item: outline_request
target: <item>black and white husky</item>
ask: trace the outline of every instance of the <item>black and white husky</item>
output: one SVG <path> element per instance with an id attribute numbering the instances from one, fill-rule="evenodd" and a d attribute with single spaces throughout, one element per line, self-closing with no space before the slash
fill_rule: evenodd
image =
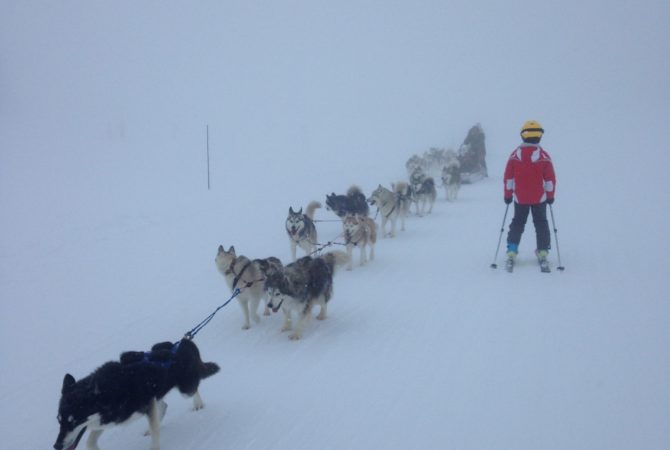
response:
<path id="1" fill-rule="evenodd" d="M 182 394 L 194 398 L 194 409 L 198 410 L 204 406 L 198 391 L 200 381 L 218 372 L 220 367 L 212 362 L 202 362 L 198 348 L 191 340 L 184 339 L 176 343 L 166 342 L 154 345 L 150 352 L 126 352 L 120 355 L 120 360 L 107 362 L 88 376 L 77 381 L 68 373 L 64 378 L 58 412 L 60 431 L 53 447 L 57 450 L 74 450 L 87 429 L 90 433 L 86 443 L 89 450 L 98 449 L 97 441 L 104 430 L 143 415 L 148 418 L 152 450 L 159 450 L 160 423 L 168 406 L 163 400 L 164 396 L 176 386 Z"/>
<path id="2" fill-rule="evenodd" d="M 288 235 L 291 247 L 291 251 L 292 261 L 296 261 L 297 257 L 296 253 L 298 245 L 302 249 L 309 255 L 316 251 L 317 242 L 317 233 L 314 221 L 314 213 L 316 209 L 321 207 L 320 203 L 316 201 L 311 201 L 308 205 L 304 214 L 302 212 L 302 208 L 296 212 L 290 207 L 285 224 L 286 231 Z"/>
<path id="3" fill-rule="evenodd" d="M 437 193 L 434 180 L 432 177 L 427 177 L 416 183 L 412 182 L 411 187 L 411 196 L 412 200 L 416 205 L 416 215 L 421 216 L 426 213 L 430 214 L 437 196 Z"/>
<path id="4" fill-rule="evenodd" d="M 369 215 L 369 207 L 367 203 L 366 198 L 358 186 L 352 185 L 348 190 L 346 195 L 337 195 L 334 192 L 326 196 L 326 208 L 336 213 L 342 219 L 346 214 L 357 214 L 365 216 Z"/>
<path id="5" fill-rule="evenodd" d="M 297 311 L 299 317 L 293 333 L 288 337 L 292 340 L 296 340 L 301 338 L 305 322 L 311 315 L 311 311 L 314 305 L 320 305 L 320 311 L 316 319 L 322 320 L 326 318 L 327 312 L 327 304 L 332 296 L 333 288 L 333 276 L 336 267 L 344 265 L 348 262 L 347 254 L 340 251 L 334 251 L 318 257 L 305 256 L 279 270 L 269 272 L 266 279 L 266 287 L 269 297 L 269 306 L 275 313 L 282 309 L 284 316 L 283 332 L 293 329 L 292 312 Z"/>

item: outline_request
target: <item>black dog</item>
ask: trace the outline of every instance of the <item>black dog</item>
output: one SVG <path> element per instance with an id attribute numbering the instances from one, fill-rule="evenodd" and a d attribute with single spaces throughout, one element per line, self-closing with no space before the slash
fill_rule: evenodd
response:
<path id="1" fill-rule="evenodd" d="M 74 450 L 86 430 L 90 430 L 87 447 L 97 448 L 97 441 L 105 428 L 126 422 L 137 414 L 146 415 L 149 421 L 149 431 L 152 438 L 152 449 L 159 449 L 159 426 L 168 405 L 161 399 L 173 388 L 177 387 L 181 393 L 194 398 L 194 409 L 201 409 L 203 404 L 198 391 L 200 381 L 218 372 L 220 367 L 215 363 L 202 361 L 197 346 L 190 340 L 184 339 L 176 343 L 165 342 L 154 345 L 150 352 L 124 352 L 118 361 L 107 362 L 86 377 L 77 381 L 69 373 L 64 377 L 58 415 L 60 430 L 54 448 L 58 450 Z"/>
<path id="2" fill-rule="evenodd" d="M 334 193 L 326 196 L 326 205 L 328 210 L 332 210 L 341 218 L 348 214 L 357 214 L 365 216 L 368 216 L 369 212 L 369 208 L 365 196 L 357 186 L 351 186 L 347 192 L 347 195 L 337 195 Z"/>

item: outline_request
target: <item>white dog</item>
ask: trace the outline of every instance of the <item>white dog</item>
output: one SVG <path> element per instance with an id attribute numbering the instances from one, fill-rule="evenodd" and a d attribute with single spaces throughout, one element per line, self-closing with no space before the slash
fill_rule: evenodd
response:
<path id="1" fill-rule="evenodd" d="M 376 242 L 377 226 L 373 219 L 366 216 L 362 216 L 357 214 L 347 214 L 343 219 L 344 234 L 349 261 L 347 269 L 351 271 L 353 267 L 352 258 L 353 247 L 358 247 L 360 250 L 360 266 L 364 265 L 368 260 L 366 249 L 369 245 L 369 261 L 374 260 L 374 247 Z"/>
<path id="2" fill-rule="evenodd" d="M 242 327 L 245 330 L 250 328 L 250 317 L 257 323 L 261 322 L 257 311 L 260 301 L 265 297 L 264 282 L 265 278 L 258 265 L 254 263 L 243 255 L 237 256 L 233 245 L 228 251 L 224 250 L 223 246 L 219 246 L 215 260 L 218 270 L 224 277 L 232 293 L 238 288 L 242 291 L 236 296 L 244 314 L 244 323 Z"/>

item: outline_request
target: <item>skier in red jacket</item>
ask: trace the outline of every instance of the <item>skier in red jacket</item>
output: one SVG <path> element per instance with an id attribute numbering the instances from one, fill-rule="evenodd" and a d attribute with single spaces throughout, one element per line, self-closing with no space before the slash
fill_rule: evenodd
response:
<path id="1" fill-rule="evenodd" d="M 513 265 L 529 213 L 529 211 L 532 215 L 536 233 L 536 255 L 541 265 L 548 270 L 547 256 L 550 248 L 550 234 L 545 205 L 554 203 L 556 180 L 553 166 L 550 156 L 539 144 L 544 132 L 540 124 L 532 120 L 525 122 L 521 130 L 522 144 L 513 151 L 508 161 L 504 174 L 504 202 L 509 205 L 514 200 L 514 216 L 510 225 L 507 237 L 507 243 L 508 269 Z"/>

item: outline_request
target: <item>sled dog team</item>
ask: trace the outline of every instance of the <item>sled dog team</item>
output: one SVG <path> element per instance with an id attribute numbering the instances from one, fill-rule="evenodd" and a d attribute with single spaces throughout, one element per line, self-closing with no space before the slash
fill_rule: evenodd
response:
<path id="1" fill-rule="evenodd" d="M 346 246 L 346 252 L 332 251 L 319 255 L 319 243 L 314 217 L 315 210 L 323 206 L 318 201 L 308 203 L 304 213 L 302 208 L 296 211 L 290 206 L 285 223 L 286 232 L 289 240 L 292 262 L 285 267 L 277 257 L 252 260 L 237 253 L 233 245 L 227 249 L 220 245 L 215 260 L 218 270 L 224 277 L 231 292 L 240 291 L 237 296 L 244 318 L 242 329 L 250 329 L 251 321 L 260 322 L 260 317 L 257 311 L 261 301 L 265 301 L 265 315 L 282 310 L 284 321 L 281 331 L 294 331 L 288 335 L 291 340 L 301 339 L 305 323 L 311 315 L 312 308 L 319 304 L 320 310 L 317 319 L 322 320 L 326 318 L 327 305 L 332 295 L 335 268 L 346 266 L 347 270 L 353 270 L 353 248 L 359 248 L 359 264 L 363 265 L 374 259 L 378 231 L 376 221 L 369 217 L 369 204 L 375 206 L 381 218 L 381 236 L 392 237 L 396 236 L 397 220 L 401 221 L 401 230 L 405 230 L 405 219 L 409 213 L 411 204 L 415 203 L 417 216 L 431 212 L 436 196 L 435 184 L 432 177 L 426 177 L 419 168 L 413 172 L 409 183 L 401 182 L 393 184 L 391 190 L 379 185 L 367 199 L 357 186 L 351 186 L 345 195 L 330 194 L 326 196 L 326 207 L 341 219 L 343 228 L 341 245 Z M 298 259 L 296 254 L 298 247 L 307 254 Z M 390 231 L 385 230 L 390 222 Z"/>
<path id="2" fill-rule="evenodd" d="M 345 251 L 331 251 L 320 255 L 314 212 L 323 205 L 315 201 L 309 203 L 304 212 L 290 208 L 285 223 L 293 262 L 284 266 L 276 256 L 252 260 L 243 255 L 238 255 L 234 247 L 219 246 L 215 260 L 216 265 L 232 292 L 240 288 L 237 298 L 244 315 L 243 329 L 251 328 L 251 320 L 259 323 L 258 307 L 264 299 L 265 315 L 282 310 L 284 319 L 281 331 L 291 331 L 289 339 L 299 340 L 315 306 L 319 306 L 318 321 L 327 318 L 327 307 L 333 293 L 333 276 L 337 267 L 353 268 L 353 250 L 356 246 L 360 252 L 360 266 L 373 260 L 378 231 L 376 221 L 369 217 L 369 205 L 375 206 L 381 218 L 381 237 L 395 237 L 398 219 L 402 230 L 411 205 L 415 203 L 417 216 L 430 213 L 436 197 L 435 182 L 418 168 L 413 171 L 409 184 L 405 182 L 394 183 L 391 190 L 379 185 L 367 199 L 357 186 L 352 186 L 345 195 L 326 195 L 326 207 L 341 218 Z M 59 434 L 53 447 L 57 450 L 74 450 L 88 429 L 86 449 L 99 450 L 98 441 L 104 430 L 141 416 L 147 416 L 152 450 L 160 449 L 160 423 L 168 409 L 163 397 L 174 388 L 193 399 L 193 410 L 200 410 L 204 405 L 198 391 L 200 381 L 219 372 L 219 366 L 212 362 L 203 362 L 198 349 L 192 340 L 185 338 L 175 343 L 165 342 L 154 345 L 149 352 L 122 352 L 118 361 L 110 361 L 78 381 L 68 373 L 63 380 L 58 411 Z M 297 259 L 297 247 L 307 255 Z M 454 194 L 447 190 L 447 199 L 456 199 Z M 444 187 L 450 184 L 442 175 Z"/>
<path id="3" fill-rule="evenodd" d="M 319 243 L 314 217 L 315 211 L 323 206 L 317 201 L 310 202 L 305 209 L 294 210 L 291 205 L 285 223 L 285 228 L 289 240 L 292 262 L 285 267 L 277 257 L 251 260 L 247 256 L 237 254 L 234 245 L 227 249 L 220 245 L 215 260 L 218 270 L 224 277 L 231 292 L 240 289 L 237 298 L 243 312 L 244 320 L 242 329 L 249 329 L 252 321 L 261 322 L 257 311 L 261 301 L 265 301 L 265 315 L 282 310 L 285 319 L 281 331 L 294 331 L 288 337 L 293 340 L 301 339 L 305 322 L 310 316 L 313 305 L 320 305 L 321 309 L 317 319 L 324 320 L 326 316 L 327 304 L 332 295 L 333 276 L 337 267 L 346 266 L 347 270 L 353 270 L 353 251 L 356 246 L 359 250 L 359 262 L 361 266 L 374 259 L 378 231 L 376 221 L 369 217 L 369 205 L 377 207 L 377 214 L 381 216 L 381 237 L 395 237 L 399 219 L 401 231 L 405 231 L 405 218 L 409 215 L 411 205 L 416 204 L 416 215 L 431 213 L 437 194 L 433 178 L 426 176 L 421 168 L 414 168 L 411 174 L 409 183 L 403 182 L 394 183 L 391 190 L 379 185 L 367 199 L 358 186 L 351 186 L 344 196 L 333 193 L 326 195 L 326 208 L 336 214 L 342 221 L 344 242 L 339 244 L 346 247 L 346 253 L 334 250 L 319 256 Z M 457 161 L 455 165 L 446 165 L 443 171 L 443 183 L 447 189 L 447 199 L 455 201 L 459 183 L 452 171 L 458 172 Z M 306 256 L 297 259 L 297 248 L 305 252 Z M 293 329 L 293 313 L 299 317 Z M 387 223 L 391 227 L 387 233 Z"/>

